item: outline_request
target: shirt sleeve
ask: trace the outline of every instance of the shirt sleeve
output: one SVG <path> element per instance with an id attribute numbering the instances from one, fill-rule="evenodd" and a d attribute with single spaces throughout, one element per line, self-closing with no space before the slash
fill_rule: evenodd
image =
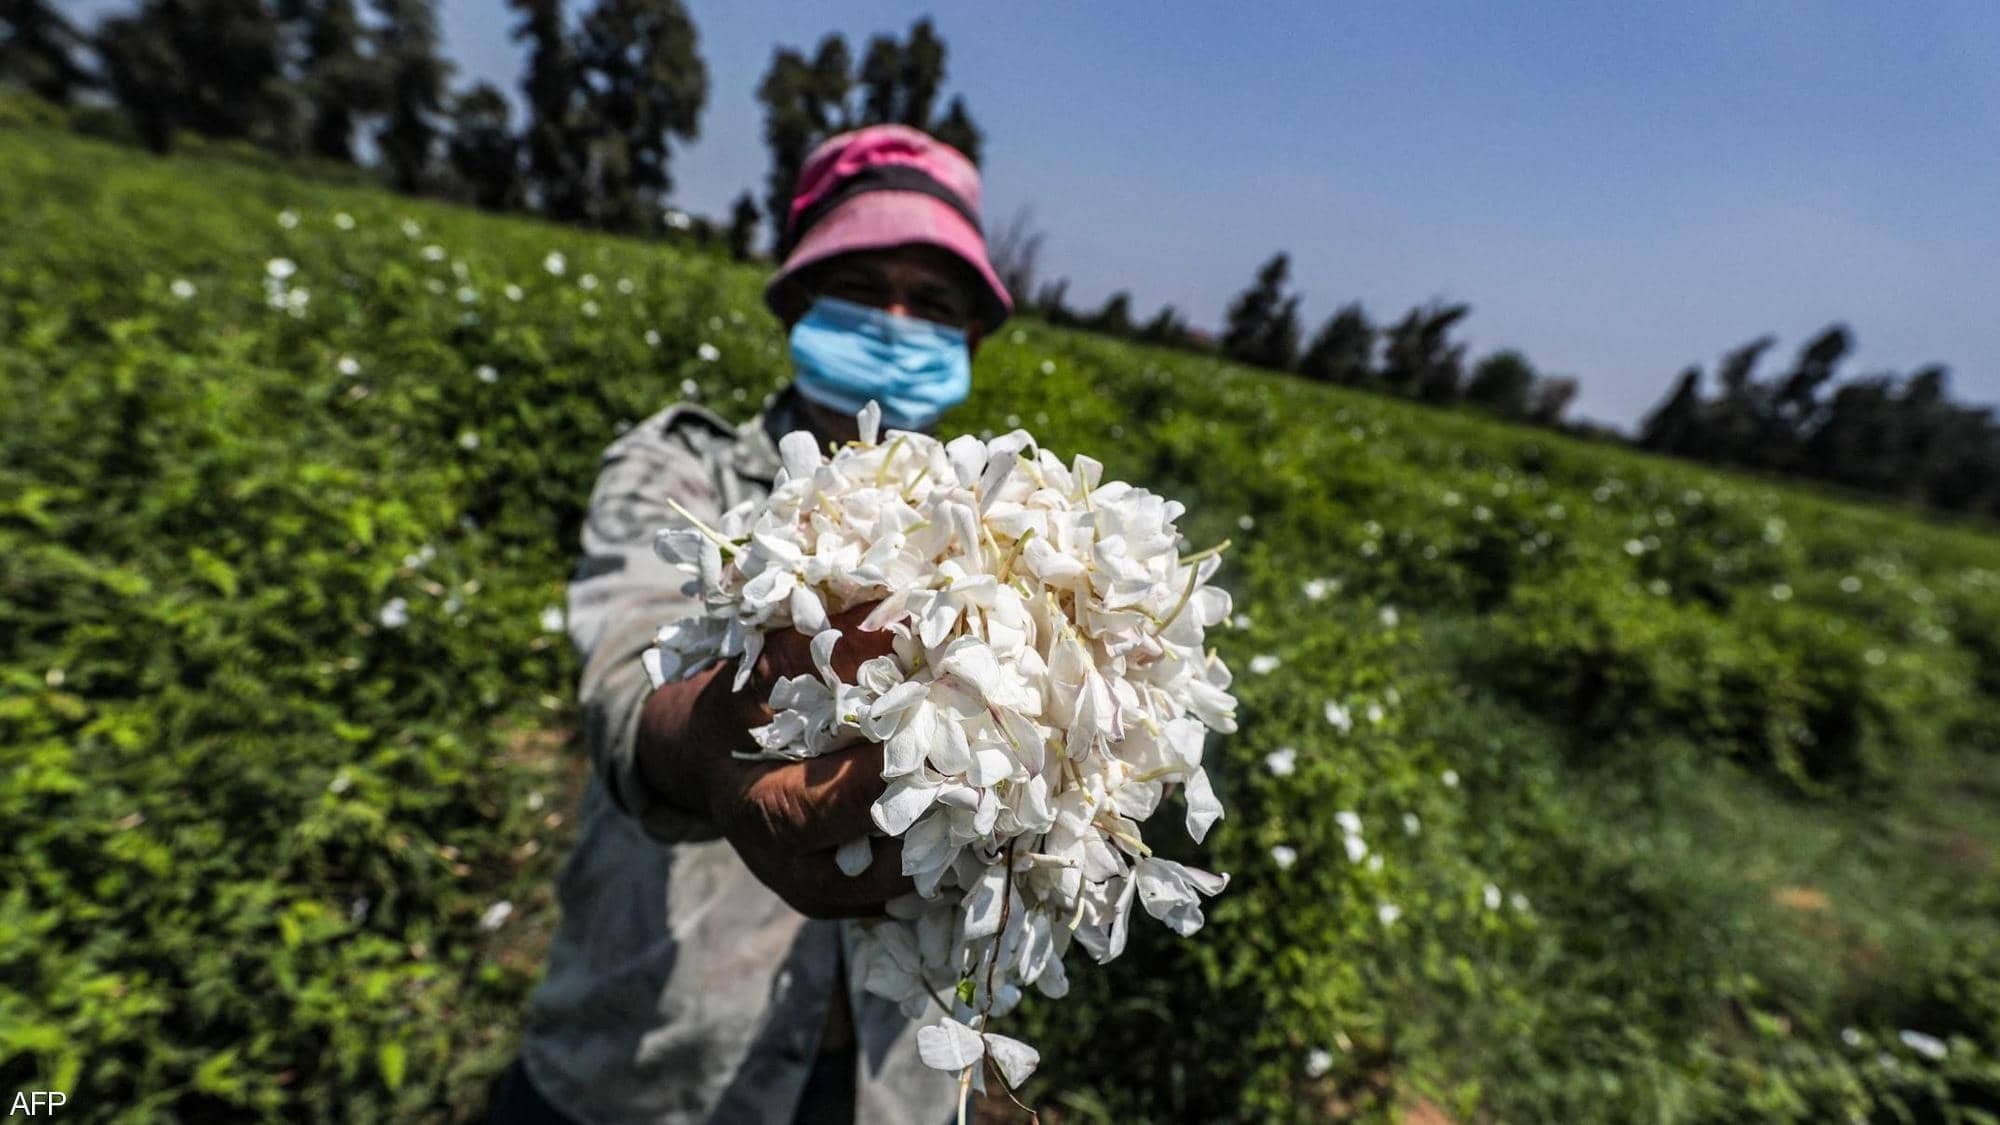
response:
<path id="1" fill-rule="evenodd" d="M 583 556 L 567 590 L 569 636 L 585 662 L 579 688 L 584 740 L 595 768 L 614 804 L 653 838 L 666 844 L 715 839 L 720 835 L 709 821 L 669 804 L 640 774 L 634 752 L 638 720 L 652 688 L 640 660 L 662 625 L 697 611 L 698 600 L 686 590 L 690 576 L 656 556 L 652 543 L 658 529 L 687 523 L 667 502 L 673 500 L 705 522 L 720 517 L 715 461 L 704 448 L 725 448 L 698 418 L 678 423 L 671 409 L 636 426 L 607 450 L 589 504 L 582 536 Z"/>

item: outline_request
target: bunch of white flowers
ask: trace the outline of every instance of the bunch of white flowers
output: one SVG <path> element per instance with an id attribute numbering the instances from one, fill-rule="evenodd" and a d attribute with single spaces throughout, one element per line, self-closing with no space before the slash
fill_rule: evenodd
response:
<path id="1" fill-rule="evenodd" d="M 878 442 L 880 411 L 871 403 L 859 416 L 860 439 L 826 457 L 806 431 L 781 440 L 782 470 L 765 502 L 735 507 L 710 528 L 683 511 L 692 526 L 658 533 L 661 556 L 692 571 L 701 612 L 663 627 L 644 661 L 656 686 L 736 656 L 741 690 L 769 632 L 792 628 L 809 635 L 818 674 L 782 679 L 771 693 L 772 722 L 751 731 L 762 758 L 805 759 L 868 740 L 884 744 L 886 790 L 871 810 L 880 832 L 903 839 L 902 864 L 917 892 L 889 904 L 889 919 L 867 923 L 854 969 L 868 990 L 896 1001 L 914 1019 L 935 1004 L 941 1017 L 917 1035 L 923 1061 L 982 1088 L 985 1058 L 1011 1088 L 1039 1061 L 1033 1048 L 987 1029 L 1032 986 L 1055 998 L 1068 991 L 1063 959 L 1073 940 L 1101 963 L 1123 951 L 1133 899 L 1183 937 L 1203 924 L 1200 897 L 1222 891 L 1228 879 L 1152 855 L 1139 830 L 1173 782 L 1184 787 L 1187 831 L 1198 842 L 1223 812 L 1201 763 L 1206 732 L 1235 730 L 1229 669 L 1204 647 L 1205 630 L 1229 620 L 1230 596 L 1210 584 L 1221 548 L 1182 556 L 1175 522 L 1184 507 L 1121 481 L 1101 482 L 1102 464 L 1080 455 L 1067 467 L 1020 429 L 988 441 L 897 432 Z M 832 615 L 875 602 L 862 627 L 891 633 L 894 652 L 863 663 L 853 684 L 834 675 Z M 839 849 L 839 864 L 850 876 L 866 869 L 872 854 L 864 838 Z"/>

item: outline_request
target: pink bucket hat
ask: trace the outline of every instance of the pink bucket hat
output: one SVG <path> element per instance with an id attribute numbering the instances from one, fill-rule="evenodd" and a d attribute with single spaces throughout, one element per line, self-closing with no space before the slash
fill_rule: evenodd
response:
<path id="1" fill-rule="evenodd" d="M 841 134 L 824 141 L 807 159 L 800 174 L 781 246 L 784 261 L 765 289 L 766 303 L 777 313 L 782 284 L 802 269 L 839 254 L 917 243 L 934 245 L 964 260 L 984 282 L 978 317 L 981 327 L 989 333 L 1012 312 L 1012 300 L 989 260 L 979 220 L 981 185 L 978 170 L 960 151 L 904 124 L 883 124 Z"/>

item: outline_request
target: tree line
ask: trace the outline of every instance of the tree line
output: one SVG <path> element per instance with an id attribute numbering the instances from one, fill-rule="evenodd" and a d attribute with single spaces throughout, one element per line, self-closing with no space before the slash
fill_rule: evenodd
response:
<path id="1" fill-rule="evenodd" d="M 1541 374 L 1516 350 L 1499 351 L 1468 364 L 1466 344 L 1452 339 L 1452 331 L 1471 311 L 1467 304 L 1435 302 L 1414 307 L 1393 322 L 1376 324 L 1358 301 L 1340 307 L 1307 339 L 1301 319 L 1301 296 L 1290 289 L 1290 257 L 1281 251 L 1262 263 L 1252 283 L 1226 308 L 1221 335 L 1212 337 L 1192 327 L 1171 303 L 1143 321 L 1134 318 L 1129 292 L 1116 292 L 1098 309 L 1083 312 L 1066 306 L 1067 282 L 1059 279 L 1036 288 L 1029 307 L 1048 321 L 1159 345 L 1218 353 L 1238 362 L 1291 373 L 1313 381 L 1384 393 L 1437 405 L 1468 404 L 1507 419 L 1557 427 L 1579 390 L 1576 378 Z M 1011 282 L 1031 271 L 1038 238 L 1015 235 L 1002 243 L 1003 277 Z"/>
<path id="2" fill-rule="evenodd" d="M 443 196 L 497 211 L 527 211 L 561 222 L 638 235 L 687 235 L 728 248 L 738 259 L 754 256 L 760 226 L 778 237 L 798 170 L 813 146 L 834 133 L 865 124 L 900 121 L 932 133 L 978 160 L 984 137 L 962 96 L 943 97 L 948 49 L 930 19 L 916 21 L 906 36 L 876 35 L 857 56 L 839 34 L 826 36 L 810 58 L 789 47 L 777 50 L 756 95 L 764 106 L 771 165 L 762 199 L 746 190 L 721 223 L 667 207 L 676 146 L 696 139 L 710 90 L 695 26 L 680 0 L 597 0 L 572 19 L 561 0 L 506 0 L 524 59 L 519 88 L 527 119 L 516 128 L 510 99 L 488 81 L 454 86 L 455 67 L 442 56 L 436 0 L 143 0 L 85 30 L 66 18 L 50 0 L 6 0 L 0 7 L 0 79 L 60 105 L 112 108 L 118 131 L 156 151 L 170 150 L 182 134 L 247 143 L 276 154 L 369 170 L 399 192 Z"/>
<path id="3" fill-rule="evenodd" d="M 490 82 L 454 85 L 454 66 L 442 56 L 435 0 L 143 0 L 85 30 L 64 17 L 51 0 L 0 0 L 0 79 L 58 104 L 111 111 L 125 136 L 163 152 L 185 134 L 247 143 L 278 154 L 367 170 L 395 188 L 624 233 L 692 238 L 746 260 L 756 256 L 761 233 L 777 244 L 800 166 L 827 136 L 869 123 L 900 122 L 927 131 L 980 161 L 986 138 L 961 95 L 946 96 L 948 47 L 929 18 L 916 21 L 904 36 L 875 35 L 858 51 L 840 34 L 827 34 L 810 50 L 778 47 L 757 87 L 770 163 L 761 190 L 744 190 L 721 221 L 668 208 L 676 146 L 695 140 L 711 89 L 695 26 L 680 0 L 595 0 L 572 19 L 561 0 L 506 0 L 525 57 L 519 86 L 526 119 L 516 127 L 511 101 Z M 1851 333 L 1835 324 L 1806 344 L 1788 369 L 1760 379 L 1756 370 L 1775 341 L 1760 337 L 1723 357 L 1708 395 L 1700 367 L 1688 368 L 1631 440 L 1645 449 L 1690 459 L 1803 476 L 1959 511 L 2000 515 L 2000 431 L 1990 410 L 1951 403 L 1945 368 L 1868 375 L 1836 384 L 1837 369 L 1853 348 Z M 1092 310 L 1069 307 L 1067 280 L 1038 278 L 1042 236 L 1026 209 L 987 233 L 996 267 L 1025 309 L 1053 323 L 1153 344 L 1199 350 L 1309 379 L 1606 438 L 1623 435 L 1563 419 L 1579 388 L 1576 378 L 1539 372 L 1519 351 L 1503 350 L 1471 361 L 1455 333 L 1471 307 L 1434 301 L 1377 324 L 1358 302 L 1339 307 L 1308 336 L 1286 253 L 1273 254 L 1225 311 L 1219 336 L 1198 331 L 1171 303 L 1143 319 L 1124 290 Z"/>
<path id="4" fill-rule="evenodd" d="M 1946 367 L 1931 364 L 1909 374 L 1873 373 L 1834 384 L 1854 345 L 1851 331 L 1836 323 L 1809 340 L 1786 367 L 1760 379 L 1758 369 L 1777 341 L 1766 335 L 1728 352 L 1716 366 L 1714 393 L 1703 395 L 1704 371 L 1697 365 L 1684 370 L 1663 402 L 1643 421 L 1636 441 L 1644 449 L 1691 459 L 1813 478 L 1952 511 L 2000 517 L 2000 431 L 1991 409 L 1950 402 Z"/>

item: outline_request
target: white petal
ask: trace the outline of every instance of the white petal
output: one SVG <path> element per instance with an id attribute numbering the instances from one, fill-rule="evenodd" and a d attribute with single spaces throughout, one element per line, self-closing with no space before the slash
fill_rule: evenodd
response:
<path id="1" fill-rule="evenodd" d="M 809 430 L 795 430 L 780 439 L 779 448 L 783 468 L 790 479 L 796 481 L 809 479 L 821 463 L 821 455 L 816 439 Z"/>
<path id="2" fill-rule="evenodd" d="M 1032 1047 L 1018 1040 L 994 1033 L 987 1033 L 982 1036 L 986 1051 L 999 1069 L 1002 1079 L 1009 1088 L 1016 1088 L 1033 1073 L 1039 1062 L 1039 1053 Z"/>
<path id="3" fill-rule="evenodd" d="M 1223 816 L 1223 807 L 1214 792 L 1206 770 L 1198 769 L 1187 779 L 1184 789 L 1186 808 L 1186 828 L 1192 839 L 1198 843 L 1202 842 L 1212 824 Z"/>
<path id="4" fill-rule="evenodd" d="M 874 822 L 886 835 L 897 836 L 903 835 L 934 802 L 937 795 L 937 786 L 917 774 L 892 779 L 883 794 L 872 804 L 871 815 Z"/>
<path id="5" fill-rule="evenodd" d="M 944 1071 L 959 1072 L 976 1064 L 983 1056 L 985 1047 L 980 1035 L 963 1023 L 945 1016 L 938 1024 L 921 1028 L 917 1032 L 917 1042 L 920 1059 L 926 1066 Z"/>
<path id="6" fill-rule="evenodd" d="M 861 837 L 840 846 L 835 853 L 836 864 L 843 873 L 851 877 L 861 875 L 872 863 L 872 846 L 869 838 Z"/>
<path id="7" fill-rule="evenodd" d="M 1008 871 L 1003 865 L 989 867 L 968 894 L 964 903 L 963 940 L 969 942 L 998 933 L 1005 895 L 1009 892 Z"/>

